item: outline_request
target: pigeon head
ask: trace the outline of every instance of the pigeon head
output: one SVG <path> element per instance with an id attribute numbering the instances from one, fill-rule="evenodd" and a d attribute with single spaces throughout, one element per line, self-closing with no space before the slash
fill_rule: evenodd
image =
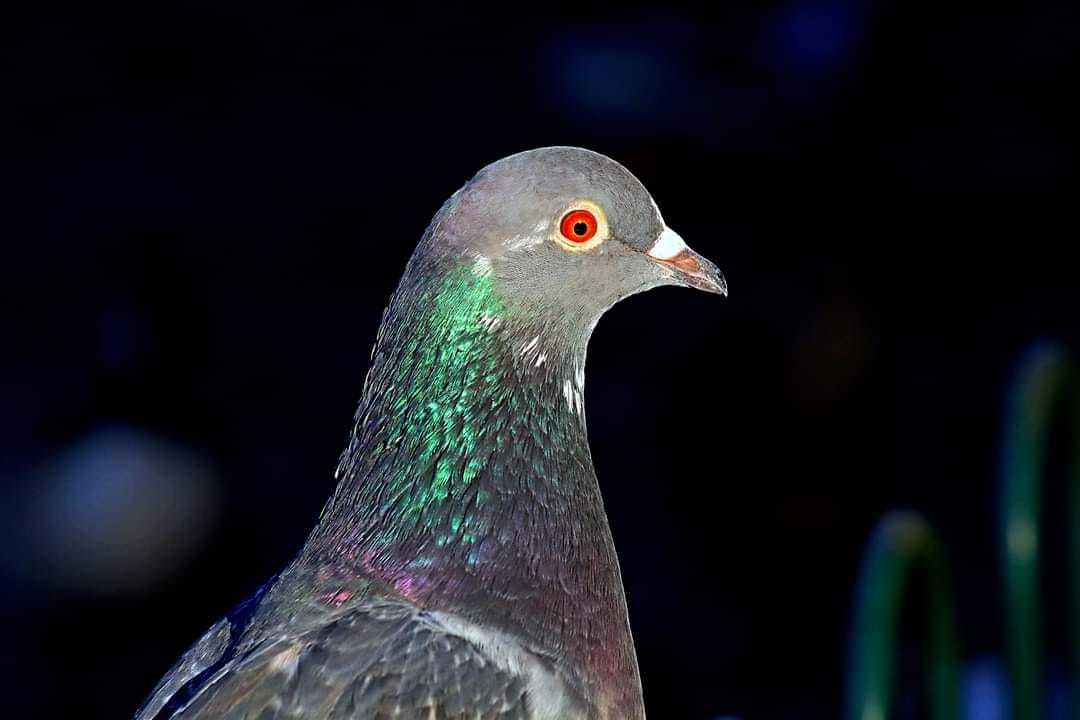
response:
<path id="1" fill-rule="evenodd" d="M 726 282 L 716 266 L 690 249 L 665 223 L 655 202 L 640 181 L 620 164 L 600 154 L 578 148 L 550 147 L 519 153 L 486 166 L 448 201 L 433 223 L 425 251 L 450 257 L 456 265 L 467 264 L 477 276 L 489 277 L 494 291 L 508 307 L 517 308 L 543 325 L 588 333 L 604 311 L 625 297 L 660 285 L 681 285 L 726 295 Z"/>

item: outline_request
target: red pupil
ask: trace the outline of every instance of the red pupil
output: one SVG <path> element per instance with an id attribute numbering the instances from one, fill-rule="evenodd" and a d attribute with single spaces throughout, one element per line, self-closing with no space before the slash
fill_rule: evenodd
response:
<path id="1" fill-rule="evenodd" d="M 561 225 L 561 231 L 564 237 L 575 242 L 585 242 L 589 240 L 595 235 L 597 228 L 595 217 L 590 212 L 583 210 L 577 210 L 569 213 L 563 218 Z"/>

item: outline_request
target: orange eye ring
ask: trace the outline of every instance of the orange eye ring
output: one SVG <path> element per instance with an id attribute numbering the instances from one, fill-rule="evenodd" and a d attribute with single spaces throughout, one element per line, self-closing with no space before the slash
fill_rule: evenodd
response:
<path id="1" fill-rule="evenodd" d="M 577 209 L 566 214 L 560 224 L 560 231 L 564 238 L 573 243 L 582 244 L 588 242 L 596 235 L 598 228 L 598 223 L 594 214 L 587 210 Z"/>

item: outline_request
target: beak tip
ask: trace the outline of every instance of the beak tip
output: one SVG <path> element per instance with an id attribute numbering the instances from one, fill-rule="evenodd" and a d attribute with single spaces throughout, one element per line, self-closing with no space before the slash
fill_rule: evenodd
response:
<path id="1" fill-rule="evenodd" d="M 714 278 L 709 278 L 700 285 L 692 285 L 708 292 L 720 295 L 726 298 L 728 295 L 728 287 L 726 281 L 721 274 Z"/>

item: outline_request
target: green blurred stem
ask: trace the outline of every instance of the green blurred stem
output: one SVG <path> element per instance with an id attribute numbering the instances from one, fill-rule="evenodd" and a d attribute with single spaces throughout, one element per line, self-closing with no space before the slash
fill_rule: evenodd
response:
<path id="1" fill-rule="evenodd" d="M 932 720 L 956 720 L 958 716 L 957 682 L 958 666 L 958 645 L 948 569 L 939 541 L 927 522 L 914 513 L 893 512 L 881 520 L 874 532 L 864 558 L 859 582 L 848 674 L 847 713 L 848 720 L 884 720 L 889 716 L 894 682 L 894 663 L 897 656 L 897 632 L 907 586 L 914 571 L 924 567 L 927 576 L 926 681 Z"/>
<path id="2" fill-rule="evenodd" d="M 1012 684 L 1012 717 L 1016 720 L 1035 720 L 1042 717 L 1042 643 L 1038 597 L 1041 487 L 1045 473 L 1047 441 L 1055 411 L 1074 385 L 1074 371 L 1067 353 L 1057 345 L 1045 344 L 1035 347 L 1021 364 L 1010 393 L 1004 431 L 1004 452 L 1002 471 L 1000 541 L 1006 596 L 1006 641 Z M 1080 688 L 1080 407 L 1078 403 L 1077 427 L 1071 437 L 1073 455 L 1069 471 L 1071 475 L 1066 518 L 1068 525 L 1071 599 L 1070 636 L 1073 653 L 1074 688 Z M 1080 717 L 1080 699 L 1074 699 L 1074 717 Z"/>

